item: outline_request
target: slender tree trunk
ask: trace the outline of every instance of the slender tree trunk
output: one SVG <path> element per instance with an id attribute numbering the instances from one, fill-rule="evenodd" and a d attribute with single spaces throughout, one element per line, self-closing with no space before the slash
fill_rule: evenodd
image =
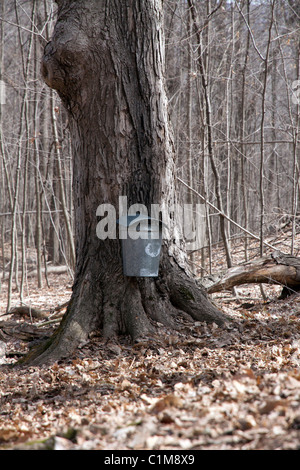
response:
<path id="1" fill-rule="evenodd" d="M 36 213 L 36 235 L 35 239 L 36 245 L 37 271 L 37 277 L 38 287 L 42 288 L 42 265 L 43 247 L 42 224 L 42 203 L 40 181 L 40 166 L 39 143 L 39 126 L 38 103 L 37 82 L 38 78 L 37 73 L 37 49 L 38 47 L 37 38 L 35 35 L 34 40 L 34 98 L 35 96 L 33 115 L 33 125 L 34 153 L 35 167 L 34 171 L 35 187 Z M 33 0 L 33 24 L 35 24 L 36 18 L 36 14 L 35 10 L 36 4 L 36 0 Z"/>
<path id="2" fill-rule="evenodd" d="M 234 151 L 230 142 L 232 138 L 231 134 L 232 130 L 232 106 L 234 101 L 233 98 L 233 74 L 235 50 L 235 34 L 234 11 L 234 5 L 231 5 L 231 53 L 228 52 L 229 65 L 228 66 L 228 75 L 226 81 L 226 138 L 227 168 L 226 200 L 226 210 L 229 217 L 231 212 L 234 213 L 238 202 L 235 197 L 231 202 L 232 189 L 233 187 L 238 188 L 239 182 L 239 178 L 234 178 L 234 162 L 233 155 Z M 225 228 L 229 239 L 228 245 L 230 250 L 231 226 L 226 222 Z M 233 194 L 237 194 L 236 190 Z"/>
<path id="3" fill-rule="evenodd" d="M 291 247 L 290 251 L 293 256 L 295 247 L 296 221 L 299 203 L 299 164 L 298 145 L 299 125 L 300 121 L 299 112 L 300 107 L 299 102 L 291 104 L 290 85 L 287 72 L 286 59 L 283 50 L 282 41 L 279 37 L 278 42 L 278 49 L 279 49 L 282 66 L 284 79 L 286 87 L 286 95 L 287 109 L 291 128 L 292 146 L 293 174 L 292 178 L 293 184 L 291 201 L 292 211 L 292 226 Z M 299 80 L 300 76 L 300 38 L 299 40 L 295 58 L 296 66 L 296 80 Z M 279 36 L 277 21 L 275 19 L 275 28 L 277 36 Z M 296 107 L 295 113 L 293 114 L 292 105 Z M 275 122 L 274 127 L 275 129 Z"/>
<path id="4" fill-rule="evenodd" d="M 218 169 L 216 165 L 213 147 L 212 123 L 211 110 L 210 95 L 208 87 L 207 73 L 203 58 L 202 35 L 199 24 L 198 17 L 193 0 L 188 0 L 191 9 L 191 13 L 198 43 L 198 59 L 199 69 L 201 76 L 202 83 L 205 102 L 205 114 L 207 130 L 207 147 L 213 174 L 215 178 L 217 203 L 220 214 L 220 228 L 225 250 L 226 258 L 228 267 L 232 267 L 232 263 L 226 228 L 226 220 L 224 216 L 223 204 L 221 192 L 221 183 Z"/>
<path id="5" fill-rule="evenodd" d="M 242 80 L 241 103 L 241 176 L 242 196 L 242 200 L 244 215 L 244 226 L 247 230 L 249 224 L 247 197 L 246 171 L 247 153 L 247 146 L 245 145 L 246 131 L 246 77 L 249 52 L 250 36 L 249 31 L 247 28 L 246 45 L 245 44 L 244 60 L 242 70 Z M 244 245 L 245 261 L 249 260 L 248 259 L 248 240 L 247 235 L 244 240 Z M 250 0 L 246 0 L 246 7 L 247 21 L 250 25 Z"/>
<path id="6" fill-rule="evenodd" d="M 262 95 L 261 112 L 260 135 L 261 152 L 260 157 L 260 183 L 259 187 L 260 195 L 260 207 L 261 211 L 260 218 L 260 254 L 262 257 L 264 250 L 264 241 L 263 243 L 264 235 L 265 211 L 265 187 L 264 183 L 265 177 L 265 126 L 266 104 L 266 99 L 267 83 L 268 75 L 269 59 L 271 44 L 271 37 L 273 25 L 274 14 L 275 0 L 271 0 L 271 14 L 268 32 L 268 38 L 266 52 L 264 60 L 264 69 L 263 82 Z"/>
<path id="7" fill-rule="evenodd" d="M 0 172 L 1 176 L 0 189 L 0 201 L 4 201 L 5 188 L 4 167 L 4 149 L 2 131 L 3 131 L 2 122 L 2 104 L 0 101 L 0 153 L 1 159 Z M 0 81 L 3 77 L 4 51 L 4 32 L 3 21 L 0 24 Z M 1 222 L 1 245 L 2 257 L 1 255 L 2 263 L 2 276 L 4 279 L 5 273 L 5 217 Z M 3 0 L 1 4 L 0 14 L 4 20 L 5 14 L 5 1 Z M 1 291 L 1 278 L 0 280 L 0 293 Z M 0 212 L 2 209 L 2 203 L 0 206 Z M 2 87 L 2 81 L 0 85 Z"/>
<path id="8" fill-rule="evenodd" d="M 55 150 L 57 165 L 57 170 L 58 180 L 60 192 L 61 205 L 65 222 L 67 234 L 67 238 L 70 248 L 71 257 L 70 262 L 72 269 L 74 268 L 76 259 L 73 230 L 71 224 L 70 216 L 67 205 L 65 190 L 63 179 L 62 163 L 62 159 L 60 147 L 57 124 L 57 120 L 54 103 L 54 98 L 51 92 L 50 104 L 51 110 L 51 116 L 53 132 L 54 139 L 55 145 Z"/>
<path id="9" fill-rule="evenodd" d="M 75 214 L 76 266 L 72 297 L 61 325 L 50 341 L 29 354 L 24 362 L 39 363 L 69 355 L 96 328 L 101 328 L 104 337 L 111 339 L 121 333 L 129 334 L 134 341 L 157 332 L 156 321 L 175 328 L 178 314 L 183 311 L 199 321 L 212 321 L 224 326 L 225 317 L 210 303 L 203 291 L 186 271 L 186 257 L 175 237 L 177 227 L 171 218 L 168 239 L 163 240 L 159 278 L 145 278 L 125 277 L 123 273 L 119 239 L 100 240 L 96 235 L 97 220 L 96 211 L 99 204 L 108 203 L 117 209 L 120 196 L 127 196 L 128 207 L 136 203 L 144 204 L 150 213 L 151 203 L 171 208 L 176 201 L 174 153 L 171 131 L 168 122 L 167 103 L 163 73 L 164 55 L 162 31 L 162 0 L 142 2 L 135 0 L 118 1 L 86 0 L 75 2 L 60 0 L 57 22 L 52 40 L 45 48 L 42 71 L 46 83 L 57 90 L 69 113 L 73 148 L 73 187 Z"/>
<path id="10" fill-rule="evenodd" d="M 31 36 L 30 38 L 28 50 L 26 55 L 23 47 L 20 32 L 18 30 L 19 36 L 18 36 L 21 52 L 22 50 L 22 57 L 24 90 L 21 107 L 19 129 L 19 136 L 17 160 L 15 179 L 15 184 L 12 208 L 11 242 L 11 256 L 8 288 L 7 307 L 7 311 L 9 311 L 11 306 L 11 300 L 14 269 L 16 270 L 15 278 L 17 287 L 19 290 L 18 269 L 18 242 L 17 219 L 19 202 L 18 199 L 20 190 L 21 172 L 23 147 L 22 143 L 24 128 L 27 129 L 27 133 L 24 134 L 28 136 L 28 101 L 29 89 L 27 84 L 27 80 L 29 76 L 29 68 L 33 45 L 33 39 Z M 19 24 L 17 4 L 15 1 L 15 10 L 18 23 Z M 23 237 L 23 245 L 22 249 L 24 262 L 25 239 Z M 23 290 L 24 274 L 24 268 L 22 268 L 23 272 L 22 276 L 21 285 Z M 26 169 L 25 174 L 25 185 L 27 184 L 27 180 Z M 34 14 L 34 6 L 31 13 Z M 22 298 L 22 289 L 20 293 Z M 26 148 L 26 153 L 29 151 Z"/>
<path id="11" fill-rule="evenodd" d="M 186 153 L 187 171 L 187 177 L 188 183 L 192 188 L 194 179 L 193 174 L 195 171 L 193 167 L 192 136 L 193 136 L 192 128 L 192 124 L 193 94 L 192 82 L 193 64 L 192 34 L 192 21 L 190 11 L 187 11 L 187 22 L 188 44 L 188 66 L 187 89 L 187 149 Z M 192 191 L 188 191 L 187 196 L 187 203 L 191 205 L 193 211 L 193 204 L 194 200 Z M 195 273 L 195 254 L 193 250 L 189 256 L 191 263 L 191 268 Z M 192 227 L 193 231 L 196 227 Z"/>

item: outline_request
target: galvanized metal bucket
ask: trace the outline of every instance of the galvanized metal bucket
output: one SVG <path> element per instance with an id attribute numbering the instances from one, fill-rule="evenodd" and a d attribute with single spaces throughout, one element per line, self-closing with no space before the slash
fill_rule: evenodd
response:
<path id="1" fill-rule="evenodd" d="M 162 222 L 144 215 L 136 216 L 124 216 L 117 221 L 122 228 L 124 238 L 121 238 L 123 273 L 125 276 L 136 277 L 157 277 L 159 270 L 160 255 L 162 243 Z"/>

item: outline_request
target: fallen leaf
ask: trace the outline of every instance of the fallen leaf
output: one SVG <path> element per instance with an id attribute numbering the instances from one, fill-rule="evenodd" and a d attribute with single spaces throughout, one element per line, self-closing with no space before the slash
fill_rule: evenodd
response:
<path id="1" fill-rule="evenodd" d="M 121 384 L 120 388 L 124 391 L 125 390 L 130 390 L 132 386 L 132 384 L 126 379 L 124 379 Z"/>
<path id="2" fill-rule="evenodd" d="M 261 408 L 259 410 L 260 414 L 267 414 L 274 410 L 276 407 L 280 406 L 287 407 L 289 403 L 289 401 L 287 400 L 281 399 L 283 400 L 278 399 L 276 400 L 271 400 L 267 401 L 265 405 Z"/>
<path id="3" fill-rule="evenodd" d="M 176 396 L 171 394 L 166 396 L 161 399 L 158 400 L 154 405 L 151 410 L 152 413 L 157 414 L 169 407 L 181 408 L 182 406 L 182 400 L 177 397 Z"/>

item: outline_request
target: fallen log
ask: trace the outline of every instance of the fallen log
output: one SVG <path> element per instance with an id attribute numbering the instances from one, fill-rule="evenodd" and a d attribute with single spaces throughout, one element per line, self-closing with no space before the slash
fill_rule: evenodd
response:
<path id="1" fill-rule="evenodd" d="M 12 338 L 17 339 L 24 341 L 32 341 L 38 339 L 44 338 L 48 338 L 53 332 L 53 328 L 40 328 L 32 324 L 24 322 L 20 323 L 15 321 L 0 321 L 0 338 L 5 342 Z"/>
<path id="2" fill-rule="evenodd" d="M 10 311 L 3 315 L 0 316 L 4 316 L 9 315 L 15 314 L 13 315 L 18 315 L 21 317 L 25 317 L 36 318 L 40 319 L 49 317 L 48 316 L 48 312 L 46 311 L 31 307 L 32 306 L 20 305 L 22 306 L 17 306 L 12 308 Z"/>
<path id="3" fill-rule="evenodd" d="M 61 265 L 57 266 L 47 266 L 47 273 L 62 274 L 63 274 L 69 271 L 68 267 L 64 265 Z M 29 271 L 27 274 L 28 277 L 32 277 L 37 275 L 37 270 L 31 270 L 33 271 Z M 45 273 L 45 268 L 43 268 L 41 269 L 42 273 Z"/>
<path id="4" fill-rule="evenodd" d="M 260 283 L 274 284 L 281 285 L 283 288 L 280 298 L 284 298 L 294 292 L 300 290 L 300 258 L 285 254 L 277 250 L 272 253 L 268 256 L 253 260 L 231 268 L 225 273 L 215 282 L 212 281 L 211 285 L 207 286 L 207 291 L 209 294 L 219 292 L 226 290 L 231 290 L 233 287 L 245 284 Z"/>
<path id="5" fill-rule="evenodd" d="M 57 314 L 66 307 L 68 306 L 69 302 L 70 301 L 67 301 L 62 304 L 57 306 L 53 309 L 45 310 L 40 310 L 40 309 L 25 305 L 17 306 L 14 307 L 7 312 L 3 314 L 0 315 L 0 317 L 2 317 L 10 315 L 17 315 L 21 317 L 26 317 L 40 319 L 48 319 L 48 318 L 51 314 L 53 315 Z"/>
<path id="6" fill-rule="evenodd" d="M 47 274 L 51 273 L 59 275 L 62 274 L 69 272 L 70 272 L 70 270 L 67 266 L 63 265 L 58 265 L 60 266 L 47 266 Z M 31 270 L 30 269 L 27 273 L 27 278 L 37 276 L 38 271 L 35 269 Z M 8 281 L 9 279 L 9 275 L 6 275 L 3 279 L 3 281 Z M 42 268 L 40 272 L 45 273 L 45 268 Z"/>

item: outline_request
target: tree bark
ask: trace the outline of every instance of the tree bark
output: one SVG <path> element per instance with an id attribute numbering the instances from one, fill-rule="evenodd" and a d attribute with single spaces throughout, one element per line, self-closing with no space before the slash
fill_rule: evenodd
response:
<path id="1" fill-rule="evenodd" d="M 185 253 L 178 242 L 174 242 L 177 228 L 173 220 L 169 228 L 169 238 L 163 241 L 159 278 L 132 278 L 123 276 L 120 243 L 119 239 L 100 240 L 96 235 L 97 218 L 96 211 L 100 204 L 108 203 L 118 208 L 119 196 L 127 196 L 128 207 L 136 203 L 144 204 L 150 213 L 151 203 L 172 208 L 176 201 L 174 154 L 172 135 L 169 124 L 163 72 L 164 56 L 162 29 L 162 0 L 137 1 L 97 0 L 59 0 L 58 5 L 58 17 L 51 43 L 46 46 L 42 66 L 44 81 L 58 92 L 69 114 L 73 149 L 76 265 L 72 297 L 60 327 L 47 343 L 30 353 L 24 361 L 28 364 L 38 364 L 68 356 L 96 329 L 101 328 L 104 337 L 111 339 L 120 334 L 129 334 L 134 341 L 157 332 L 156 322 L 176 328 L 176 317 L 183 311 L 195 320 L 213 322 L 223 326 L 227 318 L 211 304 L 202 287 L 198 286 L 186 269 Z"/>

